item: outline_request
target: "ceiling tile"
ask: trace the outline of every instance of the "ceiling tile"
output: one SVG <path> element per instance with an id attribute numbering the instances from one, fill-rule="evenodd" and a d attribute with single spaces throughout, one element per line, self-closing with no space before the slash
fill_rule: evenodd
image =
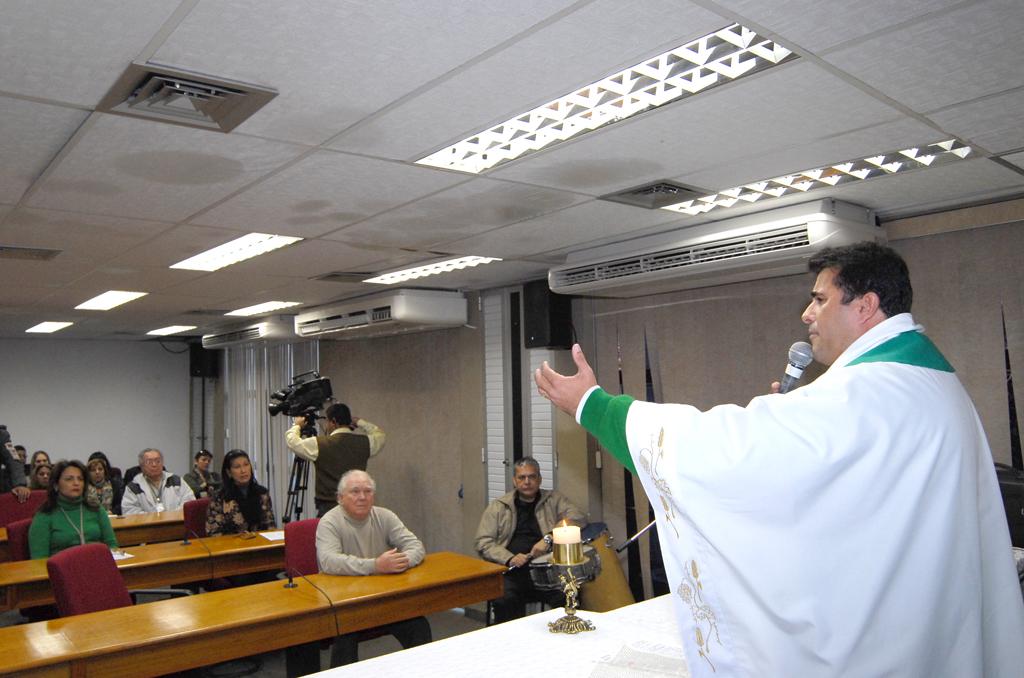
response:
<path id="1" fill-rule="evenodd" d="M 1018 152 L 1020 153 L 1009 154 L 1011 155 L 1002 156 L 1002 159 L 1007 161 L 1023 169 L 1024 169 L 1024 152 Z"/>
<path id="2" fill-rule="evenodd" d="M 3 132 L 0 136 L 0 201 L 16 203 L 50 163 L 53 158 L 89 114 L 84 111 L 41 104 L 0 96 L 0 118 L 3 122 Z M 0 73 L 14 69 L 0 68 Z"/>
<path id="3" fill-rule="evenodd" d="M 879 31 L 884 31 L 897 24 L 960 4 L 963 0 L 919 0 L 896 2 L 889 0 L 860 0 L 856 2 L 829 3 L 818 0 L 775 0 L 768 2 L 761 0 L 716 0 L 716 4 L 751 20 L 751 22 L 785 38 L 786 43 L 817 53 L 846 41 L 865 37 Z"/>
<path id="4" fill-rule="evenodd" d="M 1024 88 L 961 104 L 931 114 L 927 116 L 946 131 L 972 144 L 976 144 L 993 153 L 999 153 L 1024 147 Z"/>
<path id="5" fill-rule="evenodd" d="M 162 0 L 92 0 L 80 3 L 57 0 L 7 0 L 0 7 L 0 62 L 6 65 L 0 69 L 0 90 L 58 101 L 87 106 L 95 105 L 175 10 L 179 3 Z"/>
<path id="6" fill-rule="evenodd" d="M 321 151 L 308 156 L 274 176 L 248 189 L 192 221 L 196 223 L 307 237 L 315 237 L 466 180 L 462 175 L 386 161 L 326 151 Z"/>
<path id="7" fill-rule="evenodd" d="M 587 200 L 584 195 L 513 183 L 479 178 L 352 226 L 325 237 L 353 242 L 359 241 L 384 243 L 398 247 L 424 248 L 440 242 L 449 241 L 560 209 Z"/>
<path id="8" fill-rule="evenodd" d="M 292 4 L 237 0 L 233 2 L 204 2 L 194 8 L 152 59 L 202 72 L 277 88 L 281 94 L 239 129 L 246 133 L 317 144 L 407 93 L 572 4 L 570 0 L 522 0 L 512 3 L 393 1 L 384 6 L 352 0 L 305 0 L 298 12 Z"/>
<path id="9" fill-rule="evenodd" d="M 409 160 L 417 159 L 441 145 L 453 142 L 609 75 L 663 51 L 730 25 L 730 21 L 696 6 L 672 0 L 641 0 L 625 3 L 615 0 L 601 0 L 580 8 L 394 108 L 373 117 L 341 136 L 332 147 Z"/>
<path id="10" fill-rule="evenodd" d="M 1024 4 L 1017 0 L 991 0 L 963 5 L 957 9 L 845 48 L 825 56 L 826 60 L 872 87 L 922 113 L 1024 85 L 1024 54 L 1017 43 L 1024 30 Z"/>
<path id="11" fill-rule="evenodd" d="M 602 201 L 592 201 L 549 214 L 441 245 L 445 249 L 461 253 L 506 258 L 541 256 L 552 250 L 580 245 L 598 238 L 612 237 L 625 238 L 638 229 L 678 221 L 681 216 L 664 210 L 651 210 Z"/>
<path id="12" fill-rule="evenodd" d="M 114 260 L 114 264 L 130 266 L 166 267 L 206 250 L 218 246 L 241 236 L 243 232 L 210 227 L 184 224 L 165 231 L 155 238 L 129 251 L 122 256 Z"/>
<path id="13" fill-rule="evenodd" d="M 31 206 L 167 221 L 179 221 L 267 174 L 299 155 L 304 149 L 298 146 L 120 116 L 97 114 L 92 124 L 27 202 Z"/>
<path id="14" fill-rule="evenodd" d="M 589 134 L 550 150 L 540 152 L 492 172 L 490 176 L 580 191 L 597 196 L 660 179 L 722 165 L 727 162 L 807 143 L 898 118 L 896 111 L 852 87 L 813 64 L 796 62 L 665 107 Z"/>

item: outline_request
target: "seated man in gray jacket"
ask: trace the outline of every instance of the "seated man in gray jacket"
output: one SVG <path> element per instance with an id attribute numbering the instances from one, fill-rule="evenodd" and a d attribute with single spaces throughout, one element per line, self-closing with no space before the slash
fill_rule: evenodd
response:
<path id="1" fill-rule="evenodd" d="M 164 459 L 161 451 L 153 448 L 146 448 L 138 456 L 141 472 L 126 485 L 121 504 L 123 515 L 127 515 L 178 510 L 187 502 L 196 499 L 191 489 L 179 476 L 164 471 Z"/>
<path id="2" fill-rule="evenodd" d="M 584 513 L 557 490 L 542 490 L 539 463 L 532 457 L 526 456 L 515 462 L 513 473 L 514 490 L 491 502 L 482 515 L 475 538 L 476 549 L 483 559 L 510 567 L 504 578 L 504 596 L 493 601 L 494 621 L 500 623 L 524 616 L 526 602 L 542 602 L 554 607 L 564 605 L 564 597 L 559 590 L 538 590 L 531 579 L 528 566 L 531 560 L 549 552 L 551 531 L 562 519 L 572 524 L 585 525 L 587 521 Z"/>
<path id="3" fill-rule="evenodd" d="M 345 575 L 398 574 L 418 565 L 424 559 L 425 551 L 421 542 L 391 510 L 374 506 L 375 482 L 365 471 L 352 470 L 345 473 L 339 482 L 337 497 L 339 505 L 327 512 L 321 519 L 316 531 L 316 549 L 320 571 L 326 574 Z M 427 620 L 423 616 L 382 626 L 375 629 L 395 636 L 405 649 L 432 641 L 431 632 Z M 335 640 L 331 657 L 331 667 L 356 662 L 358 658 L 358 633 L 342 634 Z"/>

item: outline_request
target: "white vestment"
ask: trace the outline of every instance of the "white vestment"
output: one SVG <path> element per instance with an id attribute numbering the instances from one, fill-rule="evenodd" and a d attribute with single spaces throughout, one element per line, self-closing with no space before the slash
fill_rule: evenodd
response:
<path id="1" fill-rule="evenodd" d="M 623 416 L 629 452 L 656 513 L 661 547 L 692 675 L 806 678 L 821 676 L 955 678 L 1024 675 L 1024 608 L 1010 546 L 1006 519 L 986 438 L 970 398 L 952 371 L 906 362 L 903 354 L 851 365 L 898 343 L 898 334 L 921 339 L 909 313 L 888 319 L 861 337 L 816 381 L 787 394 L 756 397 L 745 407 L 722 405 L 703 413 L 690 406 L 633 402 Z M 616 399 L 592 392 L 581 407 L 583 423 L 605 441 L 586 413 Z"/>

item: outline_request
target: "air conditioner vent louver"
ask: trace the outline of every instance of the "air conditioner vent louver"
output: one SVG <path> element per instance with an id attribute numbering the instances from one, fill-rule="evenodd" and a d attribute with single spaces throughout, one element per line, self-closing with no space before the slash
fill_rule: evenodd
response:
<path id="1" fill-rule="evenodd" d="M 556 293 L 626 297 L 793 274 L 806 271 L 806 260 L 825 247 L 841 245 L 864 240 L 884 240 L 883 232 L 875 226 L 870 210 L 830 199 L 678 230 L 673 232 L 571 254 L 568 263 L 549 270 L 549 286 Z"/>
<path id="2" fill-rule="evenodd" d="M 715 192 L 670 181 L 659 181 L 653 183 L 603 196 L 599 199 L 650 209 L 657 209 L 688 200 L 696 199 Z"/>
<path id="3" fill-rule="evenodd" d="M 14 246 L 0 245 L 0 259 L 26 260 L 33 261 L 46 261 L 51 260 L 63 251 L 62 250 Z"/>
<path id="4" fill-rule="evenodd" d="M 327 339 L 349 339 L 388 335 L 460 326 L 467 322 L 467 307 L 465 298 L 460 292 L 405 289 L 400 289 L 344 301 L 307 311 L 295 317 L 295 333 L 302 337 L 317 337 Z"/>
<path id="5" fill-rule="evenodd" d="M 283 340 L 295 339 L 293 320 L 294 316 L 288 315 L 284 316 L 271 316 L 245 326 L 234 328 L 220 332 L 202 336 L 202 346 L 209 349 L 225 347 L 260 341 Z"/>
<path id="6" fill-rule="evenodd" d="M 277 95 L 277 91 L 273 89 L 201 74 L 150 63 L 132 63 L 97 106 L 97 110 L 162 121 L 224 132 L 229 132 L 251 116 Z"/>

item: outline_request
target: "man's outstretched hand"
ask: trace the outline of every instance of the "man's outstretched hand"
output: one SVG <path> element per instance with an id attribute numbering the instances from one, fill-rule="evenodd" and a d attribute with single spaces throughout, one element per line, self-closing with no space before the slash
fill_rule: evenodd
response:
<path id="1" fill-rule="evenodd" d="M 546 361 L 535 372 L 534 377 L 540 394 L 555 404 L 559 408 L 575 418 L 576 410 L 582 397 L 589 389 L 597 384 L 596 378 L 584 355 L 582 350 L 578 344 L 574 344 L 572 348 L 572 356 L 577 368 L 577 373 L 572 376 L 561 375 L 553 370 Z"/>

